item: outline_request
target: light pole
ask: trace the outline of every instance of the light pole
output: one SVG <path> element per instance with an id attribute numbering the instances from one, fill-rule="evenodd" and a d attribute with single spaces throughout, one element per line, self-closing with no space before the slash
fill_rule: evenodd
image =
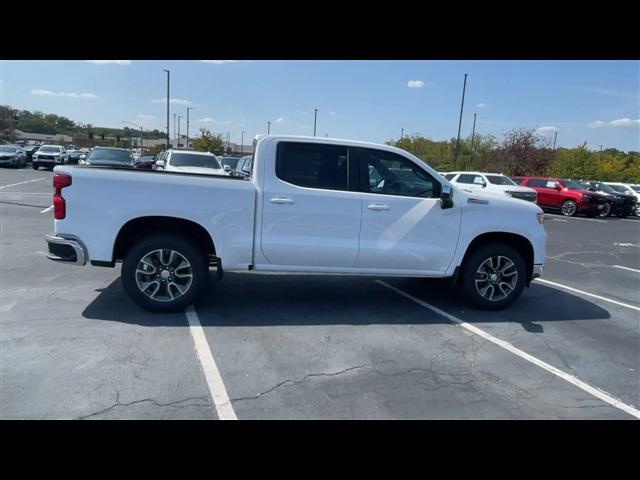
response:
<path id="1" fill-rule="evenodd" d="M 174 142 L 176 138 L 176 121 L 177 113 L 174 112 L 173 116 L 174 118 L 173 132 L 174 138 Z"/>
<path id="2" fill-rule="evenodd" d="M 459 149 L 460 134 L 461 128 L 462 119 L 466 87 L 467 78 L 468 74 L 466 72 L 464 75 L 464 80 L 462 98 L 460 114 L 458 131 L 456 144 L 454 156 L 454 167 L 457 171 L 457 160 Z"/>
<path id="3" fill-rule="evenodd" d="M 401 131 L 401 137 L 400 139 L 402 142 L 403 138 L 404 128 L 402 128 Z"/>
<path id="4" fill-rule="evenodd" d="M 178 141 L 177 146 L 178 144 L 178 149 L 180 149 L 181 142 L 180 133 L 180 119 L 183 117 L 180 115 L 178 115 Z"/>
<path id="5" fill-rule="evenodd" d="M 313 135 L 314 137 L 316 136 L 316 132 L 317 116 L 318 109 L 316 107 L 314 115 L 314 131 Z"/>
<path id="6" fill-rule="evenodd" d="M 474 150 L 475 129 L 476 123 L 476 119 L 477 113 L 474 113 L 474 118 L 472 131 L 471 148 L 469 166 L 468 168 L 471 167 L 473 158 Z"/>
<path id="7" fill-rule="evenodd" d="M 187 123 L 186 136 L 187 142 L 186 140 L 187 149 L 189 149 L 189 113 L 190 109 L 193 109 L 193 107 L 187 107 Z"/>
<path id="8" fill-rule="evenodd" d="M 554 135 L 553 149 L 555 152 L 556 146 L 556 142 L 558 134 L 557 130 Z"/>
<path id="9" fill-rule="evenodd" d="M 143 127 L 132 122 L 128 121 L 121 121 L 126 124 L 130 124 L 135 126 L 140 129 L 140 156 L 143 156 L 142 148 L 143 142 Z"/>
<path id="10" fill-rule="evenodd" d="M 170 102 L 169 98 L 170 92 L 170 71 L 168 70 L 164 70 L 167 74 L 167 126 L 166 124 L 167 132 L 167 137 L 166 148 L 169 149 L 170 139 Z"/>
<path id="11" fill-rule="evenodd" d="M 269 120 L 267 123 L 268 130 L 267 128 L 267 134 L 270 134 L 270 126 L 271 122 Z"/>
<path id="12" fill-rule="evenodd" d="M 243 143 L 244 133 L 246 132 L 242 131 L 241 134 L 241 155 L 243 152 Z"/>

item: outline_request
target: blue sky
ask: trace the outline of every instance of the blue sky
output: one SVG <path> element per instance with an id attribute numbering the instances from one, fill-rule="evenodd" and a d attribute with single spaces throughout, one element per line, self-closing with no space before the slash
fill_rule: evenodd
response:
<path id="1" fill-rule="evenodd" d="M 181 131 L 185 130 L 186 106 L 191 104 L 191 137 L 201 126 L 225 134 L 230 131 L 232 142 L 239 142 L 242 130 L 246 139 L 266 131 L 266 122 L 271 121 L 271 133 L 313 134 L 314 109 L 319 108 L 317 135 L 381 142 L 400 137 L 401 127 L 408 133 L 419 133 L 435 140 L 456 137 L 464 72 L 468 74 L 462 136 L 471 135 L 473 114 L 477 113 L 477 133 L 499 135 L 515 127 L 537 128 L 550 138 L 558 131 L 558 146 L 574 147 L 586 141 L 591 149 L 614 147 L 623 150 L 640 150 L 640 62 L 634 61 L 237 61 L 124 61 L 96 63 L 89 61 L 1 61 L 0 103 L 17 108 L 60 114 L 79 122 L 100 126 L 121 127 L 123 119 L 161 130 L 166 129 L 166 69 L 171 69 L 171 128 L 173 132 L 173 112 L 183 116 Z"/>

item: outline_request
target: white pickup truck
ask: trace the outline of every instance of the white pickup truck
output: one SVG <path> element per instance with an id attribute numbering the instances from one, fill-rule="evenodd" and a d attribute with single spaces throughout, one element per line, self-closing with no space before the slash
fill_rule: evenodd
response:
<path id="1" fill-rule="evenodd" d="M 121 281 L 128 295 L 140 306 L 154 312 L 179 311 L 190 305 L 205 291 L 210 266 L 217 270 L 219 280 L 223 271 L 452 278 L 468 300 L 481 308 L 500 309 L 512 303 L 533 278 L 540 277 L 545 258 L 546 240 L 542 210 L 533 203 L 461 190 L 413 155 L 391 146 L 326 138 L 268 135 L 258 139 L 249 176 L 218 176 L 118 168 L 56 166 L 54 172 L 54 205 L 55 233 L 46 236 L 50 260 L 107 267 L 122 261 Z"/>

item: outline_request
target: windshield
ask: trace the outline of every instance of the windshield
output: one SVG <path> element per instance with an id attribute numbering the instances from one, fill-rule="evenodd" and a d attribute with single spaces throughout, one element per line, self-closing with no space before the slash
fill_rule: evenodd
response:
<path id="1" fill-rule="evenodd" d="M 0 146 L 0 152 L 7 153 L 13 153 L 17 152 L 17 147 L 7 146 Z"/>
<path id="2" fill-rule="evenodd" d="M 627 188 L 621 185 L 609 185 L 610 187 L 611 188 L 617 192 L 620 193 L 626 194 L 627 192 Z"/>
<path id="3" fill-rule="evenodd" d="M 600 183 L 601 184 L 596 184 L 597 191 L 598 190 L 607 193 L 608 193 L 612 194 L 616 192 L 608 185 Z"/>
<path id="4" fill-rule="evenodd" d="M 130 165 L 132 160 L 130 153 L 127 151 L 120 150 L 102 149 L 96 149 L 90 154 L 89 159 L 89 163 L 93 163 L 97 161 L 105 161 L 111 163 L 120 163 Z"/>
<path id="5" fill-rule="evenodd" d="M 507 177 L 506 177 L 502 175 L 486 175 L 486 177 L 489 181 L 491 184 L 500 185 L 517 185 L 517 184 Z"/>
<path id="6" fill-rule="evenodd" d="M 49 147 L 45 146 L 40 148 L 37 153 L 59 153 L 61 152 L 61 148 L 59 147 Z"/>
<path id="7" fill-rule="evenodd" d="M 170 165 L 182 167 L 186 166 L 191 167 L 199 167 L 215 169 L 220 169 L 222 168 L 217 158 L 213 155 L 208 155 L 185 153 L 173 153 L 171 156 L 169 161 Z"/>
<path id="8" fill-rule="evenodd" d="M 578 183 L 570 180 L 559 180 L 559 183 L 569 190 L 585 190 L 585 187 L 584 187 Z"/>

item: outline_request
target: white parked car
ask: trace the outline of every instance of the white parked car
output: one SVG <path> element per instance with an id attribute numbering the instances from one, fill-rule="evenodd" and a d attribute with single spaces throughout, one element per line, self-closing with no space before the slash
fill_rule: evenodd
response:
<path id="1" fill-rule="evenodd" d="M 465 189 L 471 191 L 481 191 L 485 193 L 501 195 L 506 195 L 511 197 L 528 201 L 535 203 L 537 200 L 537 193 L 534 189 L 517 185 L 513 180 L 503 174 L 474 172 L 447 172 L 444 176 L 450 181 L 458 184 Z"/>
<path id="2" fill-rule="evenodd" d="M 195 173 L 214 175 L 228 175 L 229 169 L 224 168 L 217 157 L 213 154 L 209 152 L 205 152 L 185 150 L 171 150 L 167 151 L 162 159 L 157 161 L 155 165 L 156 169 L 172 172 Z"/>
<path id="3" fill-rule="evenodd" d="M 480 192 L 469 192 L 449 182 L 414 155 L 392 146 L 327 138 L 269 135 L 258 140 L 249 176 L 178 175 L 175 171 L 164 172 L 67 166 L 55 167 L 54 202 L 55 234 L 47 235 L 50 259 L 74 264 L 112 267 L 123 261 L 121 277 L 125 292 L 140 306 L 154 312 L 182 311 L 204 293 L 211 266 L 221 272 L 344 274 L 377 276 L 454 278 L 454 284 L 469 301 L 484 309 L 501 309 L 515 301 L 531 280 L 541 275 L 547 238 L 543 225 L 544 214 L 538 205 Z"/>
<path id="4" fill-rule="evenodd" d="M 66 149 L 60 145 L 43 145 L 32 155 L 32 165 L 33 169 L 38 170 L 40 166 L 52 168 L 57 165 L 64 165 L 68 160 L 68 155 Z"/>

